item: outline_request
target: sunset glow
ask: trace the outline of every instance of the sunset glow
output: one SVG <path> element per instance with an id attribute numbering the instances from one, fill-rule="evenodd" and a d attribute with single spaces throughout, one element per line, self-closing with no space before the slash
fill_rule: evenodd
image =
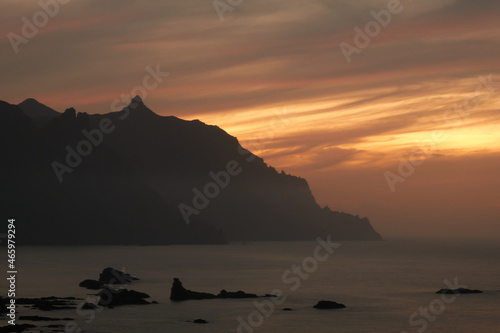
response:
<path id="1" fill-rule="evenodd" d="M 29 43 L 19 45 L 19 54 L 14 53 L 7 32 L 21 33 L 23 15 L 29 18 L 40 8 L 36 2 L 1 0 L 2 10 L 0 27 L 2 31 L 0 68 L 4 82 L 1 99 L 17 104 L 30 96 L 60 112 L 72 106 L 79 112 L 102 113 L 118 111 L 111 106 L 114 100 L 133 95 L 134 86 L 141 85 L 147 66 L 157 66 L 171 74 L 159 87 L 142 96 L 146 105 L 156 113 L 219 126 L 275 168 L 307 179 L 318 202 L 338 210 L 368 216 L 377 230 L 390 237 L 436 236 L 479 237 L 500 237 L 500 112 L 500 47 L 499 4 L 494 1 L 439 0 L 435 1 L 402 1 L 402 13 L 394 16 L 386 27 L 347 62 L 339 46 L 343 42 L 354 45 L 355 26 L 362 27 L 375 18 L 369 13 L 387 8 L 387 0 L 342 1 L 312 0 L 244 1 L 221 22 L 210 1 L 151 1 L 145 2 L 84 0 L 65 5 Z M 401 161 L 420 149 L 426 149 L 412 175 L 397 185 L 393 194 L 384 177 L 386 170 L 396 174 Z"/>

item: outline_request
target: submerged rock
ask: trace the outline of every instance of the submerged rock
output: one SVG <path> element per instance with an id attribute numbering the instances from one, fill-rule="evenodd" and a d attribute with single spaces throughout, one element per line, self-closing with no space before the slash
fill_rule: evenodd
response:
<path id="1" fill-rule="evenodd" d="M 207 324 L 208 322 L 206 320 L 202 319 L 197 319 L 193 321 L 193 323 L 200 324 Z"/>
<path id="2" fill-rule="evenodd" d="M 314 308 L 319 309 L 339 309 L 347 307 L 343 304 L 332 301 L 319 301 L 314 307 Z"/>

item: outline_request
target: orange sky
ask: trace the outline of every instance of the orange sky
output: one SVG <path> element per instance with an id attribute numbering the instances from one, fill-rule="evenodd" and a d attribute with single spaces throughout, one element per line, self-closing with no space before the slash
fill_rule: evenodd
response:
<path id="1" fill-rule="evenodd" d="M 269 165 L 306 178 L 321 205 L 369 217 L 376 229 L 386 237 L 500 237 L 500 113 L 500 25 L 500 4 L 487 0 L 401 0 L 401 13 L 391 15 L 391 21 L 347 62 L 339 46 L 342 42 L 354 45 L 355 27 L 362 28 L 375 18 L 370 13 L 388 9 L 388 1 L 370 0 L 305 0 L 243 1 L 220 20 L 210 0 L 174 1 L 81 0 L 59 5 L 58 13 L 15 53 L 7 35 L 11 32 L 22 35 L 23 16 L 30 20 L 42 7 L 35 1 L 0 0 L 2 11 L 0 15 L 0 66 L 3 82 L 1 99 L 17 104 L 30 96 L 59 111 L 71 106 L 81 112 L 102 113 L 113 111 L 111 104 L 117 98 L 130 96 L 134 87 L 142 84 L 147 68 L 158 66 L 171 74 L 155 89 L 148 92 L 143 101 L 155 112 L 218 125 L 239 139 L 247 147 L 264 158 Z M 418 154 L 412 174 L 401 176 L 401 160 Z M 399 178 L 391 187 L 386 180 L 388 173 Z"/>

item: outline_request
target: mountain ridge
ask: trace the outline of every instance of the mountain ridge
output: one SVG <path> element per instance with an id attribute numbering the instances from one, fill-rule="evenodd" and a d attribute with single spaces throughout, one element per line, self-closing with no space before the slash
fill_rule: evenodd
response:
<path id="1" fill-rule="evenodd" d="M 100 136 L 96 134 L 102 123 L 108 123 L 108 133 L 101 133 L 103 138 L 88 156 L 81 156 L 81 163 L 63 176 L 62 188 L 71 183 L 76 191 L 83 189 L 89 198 L 95 194 L 85 181 L 106 189 L 114 196 L 119 188 L 127 205 L 135 205 L 134 201 L 126 196 L 134 189 L 141 193 L 147 192 L 149 200 L 143 200 L 142 207 L 155 202 L 149 218 L 157 222 L 145 222 L 151 230 L 166 225 L 175 225 L 175 230 L 184 229 L 185 240 L 189 243 L 189 228 L 207 230 L 207 243 L 222 243 L 222 234 L 230 241 L 285 240 L 312 240 L 330 233 L 335 240 L 380 240 L 380 236 L 372 227 L 367 219 L 322 208 L 317 204 L 305 179 L 280 172 L 265 163 L 262 159 L 240 146 L 238 140 L 217 126 L 207 125 L 198 120 L 188 121 L 172 116 L 157 115 L 144 104 L 142 100 L 135 99 L 121 111 L 90 115 L 70 109 L 39 128 L 31 129 L 44 147 L 43 161 L 44 176 L 48 177 L 47 167 L 56 163 L 63 165 L 70 149 L 77 152 L 83 141 L 92 141 L 84 133 L 93 133 L 97 143 Z M 230 161 L 242 172 L 230 176 L 226 186 L 220 181 L 216 195 L 209 199 L 204 190 L 218 185 L 213 176 L 228 173 L 227 166 Z M 103 208 L 95 212 L 105 212 L 107 219 L 100 222 L 117 225 L 115 219 L 124 218 L 123 214 L 114 218 L 108 209 Z M 50 185 L 45 184 L 46 190 L 61 191 L 55 184 L 56 178 L 52 169 Z M 189 214 L 189 222 L 181 207 L 191 206 L 197 213 Z M 195 207 L 196 194 L 199 198 L 205 195 L 204 203 Z M 122 209 L 125 203 L 114 202 L 114 209 Z M 144 235 L 140 241 L 148 244 L 148 236 Z M 175 243 L 174 237 L 170 237 L 166 243 Z M 127 220 L 131 227 L 138 223 Z M 98 200 L 93 200 L 92 205 L 99 205 Z M 107 185 L 99 185 L 96 179 Z"/>

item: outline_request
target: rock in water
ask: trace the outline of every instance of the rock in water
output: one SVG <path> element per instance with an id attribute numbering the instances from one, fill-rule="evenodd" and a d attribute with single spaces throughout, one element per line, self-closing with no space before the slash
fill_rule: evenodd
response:
<path id="1" fill-rule="evenodd" d="M 98 305 L 106 306 L 111 307 L 122 305 L 135 304 L 151 304 L 143 299 L 151 297 L 147 294 L 139 292 L 132 290 L 122 289 L 118 290 L 108 287 L 106 287 L 97 294 L 100 298 Z"/>
<path id="2" fill-rule="evenodd" d="M 174 301 L 191 300 L 212 299 L 217 297 L 214 295 L 209 293 L 195 292 L 184 288 L 181 281 L 175 277 L 172 285 L 170 299 Z"/>
<path id="3" fill-rule="evenodd" d="M 103 270 L 99 277 L 99 282 L 103 283 L 104 284 L 126 284 L 131 282 L 134 280 L 138 280 L 138 278 L 133 277 L 129 274 L 122 272 L 110 267 L 108 267 Z"/>
<path id="4" fill-rule="evenodd" d="M 82 287 L 89 289 L 96 290 L 100 289 L 103 287 L 103 283 L 99 281 L 95 280 L 87 279 L 81 282 L 80 282 L 79 286 Z"/>
<path id="5" fill-rule="evenodd" d="M 259 296 L 255 294 L 249 293 L 242 291 L 230 292 L 223 290 L 217 295 L 212 294 L 208 293 L 191 291 L 184 288 L 181 281 L 175 277 L 172 285 L 170 299 L 174 301 L 193 300 L 198 300 L 219 298 L 219 299 L 242 298 L 248 298 L 271 297 L 278 297 L 274 295 L 267 294 L 263 296 Z"/>
<path id="6" fill-rule="evenodd" d="M 314 308 L 319 309 L 339 309 L 347 307 L 343 304 L 332 301 L 319 301 L 314 307 Z"/>
<path id="7" fill-rule="evenodd" d="M 438 294 L 473 294 L 482 293 L 482 291 L 478 290 L 473 290 L 464 288 L 460 288 L 458 289 L 441 289 L 435 293 Z"/>
<path id="8" fill-rule="evenodd" d="M 246 293 L 242 291 L 232 292 L 228 292 L 225 290 L 221 290 L 221 291 L 217 296 L 217 298 L 256 298 L 259 297 L 255 294 L 252 294 Z"/>

